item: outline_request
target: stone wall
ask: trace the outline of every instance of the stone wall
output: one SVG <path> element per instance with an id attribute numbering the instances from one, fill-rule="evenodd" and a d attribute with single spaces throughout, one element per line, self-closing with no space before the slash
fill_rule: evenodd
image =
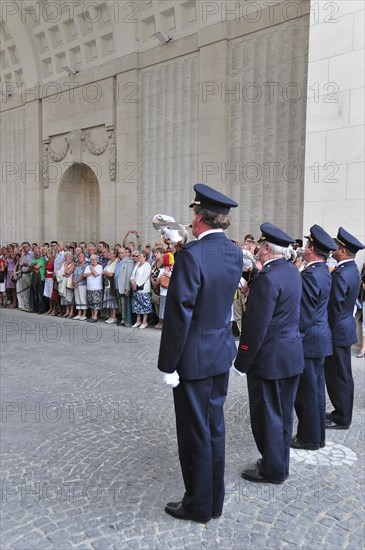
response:
<path id="1" fill-rule="evenodd" d="M 47 61 L 53 72 L 44 77 L 43 84 L 2 101 L 2 145 L 4 162 L 26 163 L 22 182 L 12 173 L 2 185 L 2 240 L 14 240 L 25 234 L 32 241 L 56 236 L 67 240 L 67 189 L 78 205 L 85 193 L 85 177 L 64 184 L 71 165 L 86 167 L 73 174 L 91 173 L 91 207 L 99 233 L 93 233 L 82 215 L 75 226 L 75 239 L 104 238 L 111 242 L 120 241 L 129 227 L 140 229 L 145 240 L 152 240 L 157 236 L 149 221 L 158 212 L 174 215 L 181 223 L 189 223 L 193 182 L 202 181 L 232 195 L 241 205 L 232 218 L 231 237 L 241 239 L 246 232 L 258 233 L 261 221 L 271 220 L 298 237 L 313 223 L 321 223 L 330 231 L 335 231 L 339 222 L 363 239 L 364 213 L 362 138 L 363 48 L 363 3 L 350 1 L 333 3 L 303 2 L 231 2 L 197 3 L 193 1 L 140 2 L 138 12 L 115 20 L 102 2 L 101 19 L 85 27 L 80 5 L 72 28 L 63 15 L 57 27 L 39 23 L 32 27 L 40 57 L 40 77 Z M 72 41 L 80 40 L 81 59 L 72 58 L 81 72 L 73 76 L 63 76 L 53 41 L 72 31 L 69 44 L 64 43 L 66 63 L 77 53 Z M 148 29 L 173 35 L 173 41 L 160 45 Z M 9 23 L 4 45 L 9 49 L 14 46 L 10 34 L 22 30 Z M 307 85 L 309 12 L 312 20 L 309 38 L 309 76 Z M 308 109 L 303 91 L 308 88 Z M 128 37 L 127 46 L 120 37 Z"/>
<path id="2" fill-rule="evenodd" d="M 304 228 L 305 232 L 314 222 L 323 225 L 331 234 L 336 235 L 339 224 L 365 242 L 364 142 L 364 2 L 347 0 L 327 4 L 312 2 L 309 45 L 307 124 L 306 145 L 304 201 Z M 362 264 L 365 258 L 363 251 L 357 255 L 358 265 Z"/>
<path id="3" fill-rule="evenodd" d="M 25 202 L 26 198 L 25 193 L 26 176 L 25 172 L 26 166 L 26 146 L 25 123 L 25 107 L 21 106 L 10 110 L 2 114 L 0 128 L 1 158 L 1 167 L 2 171 L 1 178 L 1 242 L 21 241 L 26 234 L 25 215 L 26 206 Z"/>

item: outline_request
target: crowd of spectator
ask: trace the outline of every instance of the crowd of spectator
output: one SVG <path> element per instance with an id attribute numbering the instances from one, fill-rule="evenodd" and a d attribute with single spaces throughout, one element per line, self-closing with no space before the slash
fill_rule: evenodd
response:
<path id="1" fill-rule="evenodd" d="M 143 249 L 140 235 L 137 230 L 129 230 L 122 242 L 111 246 L 104 241 L 85 243 L 72 241 L 67 245 L 62 240 L 41 243 L 12 243 L 0 248 L 0 306 L 39 314 L 43 314 L 94 323 L 101 319 L 107 323 L 142 329 L 153 326 L 157 329 L 162 329 L 169 280 L 173 270 L 175 248 L 157 239 L 153 247 L 148 242 Z M 241 246 L 244 259 L 244 267 L 242 277 L 234 299 L 234 331 L 239 335 L 251 280 L 261 267 L 255 260 L 256 239 L 249 233 L 244 238 Z M 302 244 L 299 238 L 291 250 L 290 260 L 301 270 L 305 267 Z M 333 267 L 329 258 L 329 269 Z"/>
<path id="2" fill-rule="evenodd" d="M 129 230 L 122 243 L 116 243 L 111 246 L 104 241 L 86 243 L 73 241 L 66 245 L 63 241 L 55 241 L 41 243 L 11 243 L 0 248 L 0 306 L 38 314 L 42 314 L 95 323 L 99 320 L 128 327 L 144 329 L 149 325 L 162 328 L 164 306 L 168 289 L 165 280 L 170 277 L 174 260 L 174 248 L 157 239 L 153 248 L 148 242 L 142 250 L 142 242 L 139 233 L 135 230 Z"/>

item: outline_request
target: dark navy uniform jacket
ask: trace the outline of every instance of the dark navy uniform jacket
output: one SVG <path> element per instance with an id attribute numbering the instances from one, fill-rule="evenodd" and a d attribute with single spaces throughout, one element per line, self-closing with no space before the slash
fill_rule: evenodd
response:
<path id="1" fill-rule="evenodd" d="M 163 330 L 161 340 L 158 367 L 162 372 L 171 373 L 177 370 L 181 378 L 189 380 L 200 379 L 228 372 L 236 352 L 236 348 L 231 328 L 231 310 L 234 297 L 242 272 L 243 264 L 241 249 L 232 243 L 223 232 L 209 234 L 199 240 L 187 243 L 175 256 L 175 262 L 167 296 Z"/>
<path id="2" fill-rule="evenodd" d="M 340 265 L 332 272 L 332 283 L 328 309 L 328 318 L 332 334 L 333 344 L 337 346 L 347 347 L 357 342 L 356 328 L 355 321 L 353 314 L 355 304 L 358 293 L 360 278 L 359 272 L 355 261 L 351 260 Z"/>
<path id="3" fill-rule="evenodd" d="M 331 275 L 328 269 L 326 262 L 315 262 L 301 272 L 302 282 L 302 294 L 300 310 L 300 322 L 299 327 L 302 338 L 303 344 L 304 357 L 311 358 L 318 358 L 328 356 L 332 354 L 332 338 L 328 320 L 327 310 L 331 287 Z"/>
<path id="4" fill-rule="evenodd" d="M 254 378 L 273 380 L 291 377 L 301 373 L 304 368 L 302 341 L 299 332 L 299 319 L 302 284 L 298 269 L 282 258 L 267 263 L 254 279 L 248 302 L 245 319 L 242 325 L 242 334 L 235 365 L 237 369 Z"/>

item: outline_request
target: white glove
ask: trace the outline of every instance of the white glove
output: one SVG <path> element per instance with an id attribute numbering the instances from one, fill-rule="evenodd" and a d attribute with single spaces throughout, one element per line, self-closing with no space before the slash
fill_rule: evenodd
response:
<path id="1" fill-rule="evenodd" d="M 163 376 L 163 382 L 172 388 L 178 387 L 180 379 L 177 371 L 172 372 L 174 373 L 164 373 Z"/>
<path id="2" fill-rule="evenodd" d="M 240 377 L 242 377 L 246 375 L 246 373 L 244 373 L 238 370 L 232 365 L 232 367 L 234 374 Z"/>

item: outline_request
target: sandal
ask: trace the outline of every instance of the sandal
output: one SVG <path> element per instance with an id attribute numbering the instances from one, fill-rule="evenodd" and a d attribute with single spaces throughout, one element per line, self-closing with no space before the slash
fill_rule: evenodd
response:
<path id="1" fill-rule="evenodd" d="M 360 350 L 360 352 L 356 354 L 357 359 L 358 358 L 362 358 L 365 357 L 365 350 Z"/>

